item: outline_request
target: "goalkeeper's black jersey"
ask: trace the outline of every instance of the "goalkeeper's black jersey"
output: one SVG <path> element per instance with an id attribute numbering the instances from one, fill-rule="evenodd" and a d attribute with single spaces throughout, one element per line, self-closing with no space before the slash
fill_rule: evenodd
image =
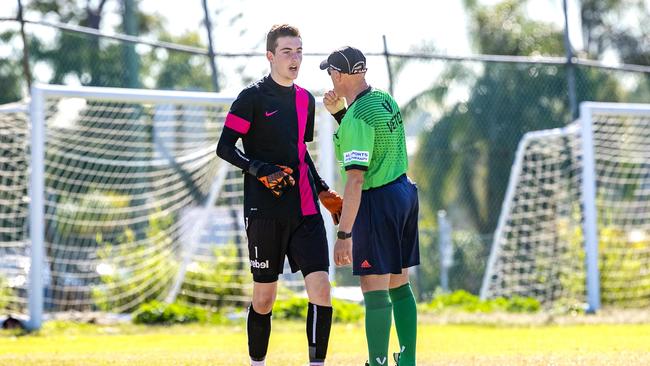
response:
<path id="1" fill-rule="evenodd" d="M 313 141 L 315 102 L 314 98 L 309 92 L 295 84 L 291 87 L 285 87 L 278 84 L 269 75 L 243 90 L 233 103 L 227 116 L 216 153 L 222 158 L 246 172 L 251 160 L 287 166 L 293 169 L 293 174 L 296 184 L 284 192 L 281 197 L 275 197 L 270 190 L 250 174 L 244 173 L 244 215 L 248 217 L 277 218 L 313 215 L 318 213 L 317 192 L 323 189 L 323 184 L 315 169 L 304 142 Z M 237 149 L 234 144 L 241 137 L 244 151 Z"/>

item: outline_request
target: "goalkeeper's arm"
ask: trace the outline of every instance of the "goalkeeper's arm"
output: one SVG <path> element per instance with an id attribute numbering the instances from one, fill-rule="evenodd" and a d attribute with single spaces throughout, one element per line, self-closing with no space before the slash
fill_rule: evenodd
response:
<path id="1" fill-rule="evenodd" d="M 317 193 L 318 194 L 322 193 L 321 192 L 329 190 L 330 188 L 324 180 L 320 176 L 318 173 L 314 163 L 308 151 L 306 151 L 305 162 L 308 166 L 312 176 L 314 179 L 314 183 L 316 187 Z"/>
<path id="2" fill-rule="evenodd" d="M 291 175 L 293 172 L 290 168 L 266 163 L 261 161 L 252 159 L 236 147 L 236 143 L 240 136 L 237 132 L 228 128 L 224 128 L 217 146 L 216 152 L 219 157 L 243 170 L 245 172 L 255 177 L 270 190 L 276 196 L 281 196 L 284 190 L 294 185 L 295 181 Z"/>
<path id="3" fill-rule="evenodd" d="M 321 202 L 330 213 L 335 225 L 339 223 L 339 221 L 342 209 L 343 201 L 342 197 L 335 191 L 331 189 L 324 180 L 320 177 L 308 152 L 306 152 L 305 161 L 308 165 L 314 181 L 318 195 L 318 197 Z"/>
<path id="4" fill-rule="evenodd" d="M 246 172 L 249 170 L 251 162 L 250 158 L 246 156 L 243 152 L 236 147 L 236 141 L 240 138 L 240 134 L 228 128 L 223 128 L 217 147 L 216 152 L 217 156 L 218 156 L 231 164 L 241 169 Z"/>

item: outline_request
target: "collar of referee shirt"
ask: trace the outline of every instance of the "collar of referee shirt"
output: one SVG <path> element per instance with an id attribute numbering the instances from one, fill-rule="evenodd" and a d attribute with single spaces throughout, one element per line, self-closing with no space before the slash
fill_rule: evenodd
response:
<path id="1" fill-rule="evenodd" d="M 349 46 L 345 46 L 332 52 L 327 59 L 322 61 L 320 64 L 320 70 L 332 69 L 347 74 L 356 74 L 365 73 L 367 70 L 366 63 L 366 59 L 363 53 L 356 48 Z"/>

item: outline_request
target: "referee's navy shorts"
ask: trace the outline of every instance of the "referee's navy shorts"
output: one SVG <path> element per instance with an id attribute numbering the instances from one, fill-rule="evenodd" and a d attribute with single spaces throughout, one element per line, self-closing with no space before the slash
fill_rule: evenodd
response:
<path id="1" fill-rule="evenodd" d="M 419 253 L 418 214 L 419 208 L 417 192 L 417 187 L 405 174 L 393 181 L 383 186 L 362 191 L 359 210 L 353 228 L 353 275 L 392 274 L 400 274 L 402 269 L 420 264 Z"/>

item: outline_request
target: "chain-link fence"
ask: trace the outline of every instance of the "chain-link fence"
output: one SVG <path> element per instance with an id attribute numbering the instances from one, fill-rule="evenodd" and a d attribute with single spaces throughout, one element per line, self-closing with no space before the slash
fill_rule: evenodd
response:
<path id="1" fill-rule="evenodd" d="M 517 145 L 526 132 L 564 126 L 573 120 L 569 94 L 575 89 L 575 101 L 650 102 L 650 67 L 607 67 L 587 61 L 572 60 L 572 64 L 561 58 L 533 59 L 520 57 L 486 56 L 456 58 L 427 54 L 394 54 L 368 53 L 368 62 L 374 75 L 373 85 L 387 90 L 392 89 L 400 102 L 407 125 L 411 158 L 411 173 L 420 188 L 422 264 L 417 271 L 417 283 L 421 299 L 430 297 L 440 283 L 440 264 L 436 212 L 446 210 L 453 232 L 453 263 L 448 273 L 450 290 L 463 289 L 476 293 L 480 288 L 492 238 L 497 223 Z M 92 30 L 41 23 L 30 23 L 26 26 L 30 66 L 35 81 L 45 83 L 205 91 L 220 89 L 232 93 L 267 72 L 267 61 L 262 54 L 216 54 L 219 85 L 214 85 L 207 51 L 202 48 L 138 40 L 127 36 L 103 36 Z M 5 91 L 0 100 L 4 103 L 15 100 L 27 81 L 23 78 L 22 49 L 9 50 L 7 57 L 0 60 L 0 75 Z M 316 66 L 325 54 L 305 54 L 301 73 L 314 95 L 329 88 L 329 81 Z M 19 25 L 14 21 L 3 21 L 6 30 L 3 39 L 8 41 L 17 36 Z M 348 271 L 342 269 L 338 283 L 351 282 Z"/>
<path id="2" fill-rule="evenodd" d="M 650 73 L 592 66 L 581 64 L 572 65 L 548 63 L 518 62 L 480 62 L 468 60 L 429 60 L 419 59 L 410 62 L 403 72 L 408 74 L 409 68 L 442 70 L 428 82 L 430 86 L 414 92 L 417 97 L 402 105 L 410 123 L 422 125 L 409 127 L 417 131 L 416 148 L 411 160 L 411 173 L 419 184 L 423 215 L 420 225 L 422 230 L 423 264 L 419 269 L 422 295 L 427 298 L 439 283 L 440 268 L 436 214 L 440 210 L 446 211 L 454 232 L 454 262 L 449 272 L 449 289 L 465 289 L 474 293 L 480 288 L 485 264 L 504 199 L 517 146 L 526 132 L 562 127 L 573 121 L 569 97 L 568 69 L 573 68 L 577 104 L 584 101 L 615 102 L 650 102 Z M 402 79 L 397 77 L 397 90 Z"/>

